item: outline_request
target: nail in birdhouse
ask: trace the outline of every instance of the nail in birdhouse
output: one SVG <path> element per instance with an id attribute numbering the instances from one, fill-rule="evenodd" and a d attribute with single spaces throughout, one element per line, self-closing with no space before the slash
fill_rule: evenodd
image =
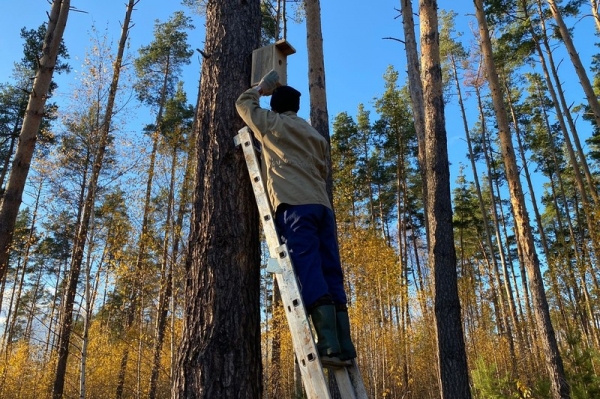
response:
<path id="1" fill-rule="evenodd" d="M 262 77 L 272 69 L 278 72 L 280 79 L 280 83 L 283 85 L 287 85 L 287 56 L 295 53 L 297 51 L 284 39 L 282 39 L 273 44 L 259 48 L 253 51 L 252 56 L 251 86 L 256 86 L 260 81 Z"/>

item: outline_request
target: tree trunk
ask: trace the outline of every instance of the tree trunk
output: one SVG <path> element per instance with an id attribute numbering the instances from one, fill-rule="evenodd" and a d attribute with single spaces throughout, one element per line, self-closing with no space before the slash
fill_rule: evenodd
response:
<path id="1" fill-rule="evenodd" d="M 439 378 L 441 398 L 464 399 L 471 398 L 469 383 L 467 360 L 461 318 L 461 313 L 457 283 L 456 257 L 453 234 L 449 168 L 445 124 L 437 13 L 437 0 L 420 0 L 421 37 L 421 64 L 425 119 L 425 161 L 427 196 L 426 198 L 430 239 L 429 246 L 429 262 L 434 274 L 434 300 L 438 345 Z"/>
<path id="2" fill-rule="evenodd" d="M 9 141 L 10 140 L 9 150 L 8 150 L 1 169 L 2 171 L 0 174 L 0 200 L 2 199 L 4 192 L 3 190 L 5 178 L 8 171 L 10 162 L 18 136 L 18 130 L 20 122 L 20 115 L 14 125 Z"/>
<path id="3" fill-rule="evenodd" d="M 600 205 L 600 200 L 598 196 L 597 187 L 591 173 L 577 133 L 576 126 L 573 120 L 569 106 L 567 104 L 562 87 L 562 82 L 558 75 L 558 71 L 554 62 L 553 52 L 548 42 L 547 33 L 544 19 L 541 17 L 540 22 L 543 34 L 541 39 L 546 51 L 549 62 L 552 75 L 556 84 L 559 102 L 555 101 L 555 108 L 562 107 L 562 111 L 569 125 L 579 160 L 588 184 L 587 190 L 583 189 L 583 183 L 580 183 L 582 191 L 582 197 L 586 195 L 586 191 L 591 195 L 596 205 Z M 564 128 L 565 138 L 573 163 L 577 163 L 574 151 L 566 129 Z M 543 17 L 542 1 L 538 0 L 539 15 Z M 579 165 L 574 165 L 579 179 L 581 179 L 579 169 Z M 598 105 L 597 99 L 592 91 L 593 99 L 587 101 L 591 101 Z M 587 81 L 587 85 L 590 85 L 584 70 L 583 75 Z M 600 114 L 596 114 L 596 123 L 598 124 Z M 542 59 L 542 52 L 538 50 Z M 544 60 L 543 60 L 542 66 L 546 65 Z M 574 55 L 578 58 L 576 51 Z M 584 80 L 581 84 L 585 86 Z M 561 28 L 561 35 L 564 33 Z M 594 109 L 590 102 L 590 107 Z M 587 202 L 587 197 L 583 199 Z M 588 215 L 593 217 L 593 214 Z M 571 55 L 571 48 L 569 52 Z"/>
<path id="4" fill-rule="evenodd" d="M 592 238 L 591 243 L 595 253 L 600 253 L 600 244 L 596 227 L 596 219 L 593 207 L 588 198 L 590 193 L 596 207 L 600 202 L 594 180 L 590 172 L 586 157 L 582 150 L 573 119 L 565 99 L 561 81 L 559 78 L 548 39 L 544 19 L 540 17 L 540 22 L 543 34 L 541 37 L 536 36 L 532 26 L 530 28 L 540 59 L 549 92 L 552 98 L 556 112 L 558 121 L 562 130 L 571 163 L 576 184 L 579 191 L 590 234 Z M 548 58 L 548 62 L 557 90 L 554 89 L 554 85 L 550 78 L 550 73 L 539 42 L 540 40 L 544 47 Z M 571 130 L 579 158 L 579 163 L 576 155 L 564 120 L 566 119 Z M 580 169 L 580 164 L 584 171 L 588 185 L 587 190 L 584 184 Z M 541 0 L 537 1 L 539 15 L 543 15 Z M 522 6 L 527 10 L 525 5 Z"/>
<path id="5" fill-rule="evenodd" d="M 600 104 L 587 75 L 586 70 L 582 63 L 578 53 L 575 48 L 569 31 L 558 8 L 555 0 L 547 0 L 547 2 L 550 7 L 551 12 L 558 26 L 561 37 L 564 43 L 574 67 L 579 80 L 588 101 L 589 106 L 592 111 L 596 122 L 596 126 L 600 126 Z"/>
<path id="6" fill-rule="evenodd" d="M 251 52 L 260 45 L 260 0 L 224 0 L 208 2 L 206 13 L 206 36 L 204 52 L 209 56 L 203 60 L 200 96 L 195 123 L 197 163 L 188 256 L 186 263 L 186 279 L 183 334 L 171 398 L 260 398 L 262 390 L 261 376 L 262 372 L 260 338 L 260 286 L 259 282 L 260 256 L 258 215 L 243 154 L 234 144 L 233 137 L 243 125 L 235 110 L 235 100 L 249 85 L 251 70 Z"/>
<path id="7" fill-rule="evenodd" d="M 155 124 L 155 129 L 152 135 L 152 147 L 149 161 L 148 172 L 146 183 L 141 230 L 138 241 L 138 245 L 135 263 L 132 273 L 133 279 L 129 287 L 130 291 L 129 295 L 130 305 L 126 313 L 125 332 L 129 333 L 134 323 L 136 315 L 141 309 L 144 275 L 144 262 L 146 255 L 147 242 L 149 239 L 148 231 L 150 222 L 152 187 L 155 174 L 156 161 L 159 145 L 160 137 L 160 132 L 167 93 L 167 84 L 170 71 L 169 57 L 167 63 L 164 69 L 163 80 L 160 96 Z M 116 398 L 119 399 L 123 397 L 125 379 L 130 347 L 129 345 L 125 345 L 122 354 L 118 381 L 116 391 Z"/>
<path id="8" fill-rule="evenodd" d="M 597 30 L 600 32 L 600 19 L 599 8 L 599 4 L 598 0 L 590 0 L 591 10 Z"/>
<path id="9" fill-rule="evenodd" d="M 138 0 L 129 0 L 120 40 L 117 57 L 113 67 L 113 76 L 111 84 L 104 118 L 100 127 L 99 141 L 93 162 L 91 174 L 77 232 L 73 246 L 73 253 L 69 275 L 69 280 L 66 293 L 64 298 L 58 346 L 58 359 L 53 387 L 53 398 L 62 398 L 64 387 L 64 380 L 66 372 L 72 323 L 72 312 L 83 259 L 83 254 L 96 197 L 98 181 L 103 164 L 104 155 L 108 144 L 111 122 L 116 94 L 118 89 L 118 85 L 124 51 L 127 38 L 130 19 L 133 8 Z"/>
<path id="10" fill-rule="evenodd" d="M 180 245 L 182 240 L 181 233 L 183 228 L 184 218 L 187 213 L 188 206 L 190 202 L 190 191 L 192 180 L 192 173 L 194 169 L 195 162 L 194 157 L 195 154 L 193 150 L 195 142 L 193 137 L 190 136 L 187 151 L 186 149 L 187 156 L 184 175 L 180 193 L 179 204 L 174 229 L 174 238 L 172 246 L 171 271 L 175 268 L 179 269 L 181 264 L 180 261 Z M 170 363 L 170 371 L 169 376 L 170 386 L 173 386 L 176 358 L 175 327 L 176 313 L 177 303 L 176 299 L 180 290 L 176 283 L 175 273 L 171 273 L 171 278 L 168 282 L 171 286 L 170 308 L 171 316 Z"/>
<path id="11" fill-rule="evenodd" d="M 483 0 L 474 0 L 480 36 L 482 51 L 486 65 L 487 77 L 492 96 L 496 118 L 498 125 L 501 148 L 509 189 L 514 217 L 516 238 L 526 267 L 531 287 L 535 314 L 540 337 L 542 341 L 548 371 L 552 386 L 551 390 L 554 398 L 570 398 L 570 393 L 553 327 L 551 323 L 549 308 L 544 289 L 539 260 L 537 255 L 521 184 L 506 111 L 504 107 L 502 92 L 493 58 L 491 42 L 483 7 Z"/>
<path id="12" fill-rule="evenodd" d="M 91 244 L 88 249 L 85 269 L 84 273 L 84 293 L 82 301 L 85 301 L 85 306 L 79 306 L 83 311 L 83 330 L 81 336 L 80 366 L 79 391 L 79 399 L 86 399 L 87 377 L 87 366 L 89 339 L 89 332 L 91 321 L 93 314 L 93 298 L 94 296 L 91 281 L 91 271 L 93 247 L 94 237 L 93 239 L 94 223 L 93 219 L 90 224 L 91 229 L 90 240 Z"/>
<path id="13" fill-rule="evenodd" d="M 5 346 L 5 350 L 7 354 L 9 353 L 17 320 L 18 312 L 20 305 L 22 289 L 24 284 L 27 267 L 29 260 L 29 256 L 33 242 L 35 229 L 43 182 L 42 179 L 39 186 L 36 197 L 31 223 L 29 227 L 29 232 L 25 246 L 25 252 L 22 261 L 22 270 L 17 269 L 15 276 L 15 285 L 13 288 L 11 296 L 11 305 L 8 311 L 3 339 Z M 17 285 L 17 277 L 20 273 L 20 277 Z M 35 296 L 31 300 L 35 302 Z M 14 297 L 14 306 L 12 305 Z"/>
<path id="14" fill-rule="evenodd" d="M 7 187 L 0 208 L 0 280 L 4 279 L 6 273 L 9 252 L 15 225 L 34 150 L 38 132 L 44 112 L 44 108 L 64 30 L 66 26 L 70 5 L 70 0 L 53 0 L 41 57 L 20 134 L 16 153 L 13 162 Z"/>
<path id="15" fill-rule="evenodd" d="M 307 48 L 309 71 L 308 75 L 310 102 L 310 123 L 330 144 L 329 119 L 327 105 L 323 48 L 323 41 L 321 25 L 321 17 L 320 0 L 304 0 L 306 16 Z M 333 205 L 333 181 L 331 163 L 331 154 L 328 152 L 327 157 L 328 173 L 326 185 L 330 201 Z"/>
<path id="16" fill-rule="evenodd" d="M 405 50 L 407 58 L 408 79 L 411 102 L 414 119 L 414 126 L 417 137 L 418 149 L 418 161 L 420 169 L 422 181 L 426 182 L 426 177 L 425 164 L 426 160 L 425 137 L 425 121 L 424 110 L 423 87 L 421 80 L 421 76 L 414 25 L 412 0 L 401 0 L 401 9 L 405 42 Z M 426 239 L 429 243 L 429 228 L 427 206 L 427 185 L 423 183 L 423 203 L 425 207 L 424 217 L 425 219 Z"/>
<path id="17" fill-rule="evenodd" d="M 164 232 L 164 238 L 162 260 L 160 284 L 157 312 L 157 317 L 152 359 L 152 366 L 150 382 L 148 392 L 148 399 L 155 399 L 158 379 L 162 346 L 163 344 L 168 313 L 168 303 L 172 294 L 172 287 L 171 283 L 172 275 L 172 265 L 169 259 L 169 240 L 173 224 L 172 217 L 172 213 L 174 198 L 177 158 L 177 147 L 173 147 L 172 153 L 170 183 Z M 172 256 L 173 258 L 177 255 L 173 252 Z"/>

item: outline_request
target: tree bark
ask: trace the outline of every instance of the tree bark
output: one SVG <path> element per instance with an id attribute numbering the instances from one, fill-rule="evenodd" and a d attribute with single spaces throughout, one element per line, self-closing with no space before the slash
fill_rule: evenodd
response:
<path id="1" fill-rule="evenodd" d="M 34 150 L 38 132 L 43 114 L 61 41 L 66 24 L 70 7 L 70 0 L 54 0 L 49 16 L 49 20 L 41 57 L 27 108 L 10 174 L 8 184 L 0 208 L 0 280 L 4 279 L 6 273 L 9 252 L 15 225 Z"/>
<path id="2" fill-rule="evenodd" d="M 407 67 L 409 87 L 412 108 L 414 119 L 414 125 L 417 137 L 418 147 L 418 160 L 422 179 L 424 183 L 426 179 L 425 165 L 426 161 L 425 136 L 425 122 L 424 109 L 423 88 L 421 77 L 413 17 L 412 0 L 401 0 L 401 9 L 405 42 L 405 50 L 407 58 Z M 426 208 L 424 214 L 425 220 L 426 238 L 429 242 L 429 224 L 427 220 L 428 213 Z M 423 183 L 423 202 L 425 207 L 427 207 L 427 185 Z"/>
<path id="3" fill-rule="evenodd" d="M 324 57 L 323 52 L 323 41 L 321 25 L 321 17 L 320 0 L 304 0 L 306 16 L 307 46 L 307 50 L 309 70 L 308 76 L 310 103 L 310 123 L 330 144 L 329 119 L 327 105 L 325 77 Z M 331 155 L 328 154 L 327 164 L 328 166 L 328 174 L 326 183 L 327 191 L 329 195 L 330 201 L 333 205 L 333 181 L 331 163 Z"/>
<path id="4" fill-rule="evenodd" d="M 251 52 L 260 45 L 260 0 L 224 0 L 207 2 L 206 27 L 205 53 L 209 56 L 203 60 L 201 79 L 201 93 L 197 111 L 195 128 L 197 161 L 188 258 L 186 262 L 186 279 L 183 334 L 171 398 L 260 398 L 262 390 L 261 375 L 262 371 L 260 345 L 260 287 L 259 280 L 260 256 L 258 215 L 243 154 L 234 144 L 233 137 L 243 125 L 235 110 L 235 100 L 249 85 L 251 73 Z"/>
<path id="5" fill-rule="evenodd" d="M 591 10 L 597 30 L 600 32 L 600 19 L 599 8 L 599 4 L 598 0 L 590 0 Z"/>
<path id="6" fill-rule="evenodd" d="M 551 390 L 554 398 L 570 398 L 570 393 L 553 327 L 551 323 L 549 308 L 544 288 L 540 267 L 539 259 L 535 248 L 534 239 L 526 207 L 508 121 L 500 85 L 493 57 L 491 42 L 483 7 L 483 0 L 474 0 L 480 36 L 481 46 L 486 65 L 487 77 L 492 96 L 496 119 L 498 124 L 500 144 L 508 183 L 515 225 L 515 230 L 517 242 L 526 267 L 531 287 L 534 309 L 539 335 L 542 341 L 547 367 L 552 386 Z"/>
<path id="7" fill-rule="evenodd" d="M 434 274 L 434 300 L 438 345 L 438 358 L 441 398 L 464 399 L 471 398 L 469 383 L 467 359 L 461 320 L 461 313 L 457 283 L 456 256 L 453 233 L 449 170 L 445 124 L 437 13 L 437 0 L 420 0 L 421 39 L 421 66 L 425 123 L 425 165 L 427 194 L 426 198 L 430 239 L 429 246 L 429 262 Z"/>

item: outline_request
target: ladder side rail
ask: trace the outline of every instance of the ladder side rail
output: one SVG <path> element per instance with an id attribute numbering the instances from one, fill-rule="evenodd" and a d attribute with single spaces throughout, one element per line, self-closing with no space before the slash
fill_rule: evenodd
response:
<path id="1" fill-rule="evenodd" d="M 352 359 L 352 365 L 345 368 L 347 376 L 340 376 L 344 379 L 341 384 L 337 373 L 335 374 L 339 389 L 342 383 L 347 383 L 351 385 L 354 390 L 354 394 L 356 399 L 368 399 L 366 388 L 363 381 L 362 376 L 359 369 L 357 364 L 356 359 Z M 352 396 L 348 396 L 349 399 Z"/>
<path id="2" fill-rule="evenodd" d="M 272 258 L 276 258 L 281 266 L 281 273 L 275 273 L 289 326 L 296 355 L 307 395 L 311 399 L 329 399 L 330 395 L 322 366 L 318 354 L 310 326 L 301 297 L 298 285 L 289 254 L 285 245 L 281 246 L 275 227 L 268 198 L 261 177 L 259 164 L 252 143 L 252 139 L 249 127 L 243 127 L 235 138 L 235 143 L 242 147 L 250 176 L 269 250 Z"/>
<path id="3" fill-rule="evenodd" d="M 243 127 L 234 138 L 236 144 L 241 146 L 244 154 L 260 216 L 271 258 L 276 258 L 279 256 L 274 250 L 281 245 L 275 227 L 274 223 L 269 223 L 272 219 L 270 204 L 262 180 L 260 164 L 256 156 L 252 141 L 252 136 L 248 127 Z"/>
<path id="4" fill-rule="evenodd" d="M 298 363 L 308 398 L 315 399 L 330 399 L 330 394 L 327 385 L 323 368 L 320 361 L 310 326 L 298 288 L 295 275 L 292 270 L 291 273 L 287 265 L 282 265 L 283 272 L 274 274 L 281 292 L 281 296 L 289 326 L 293 344 Z"/>

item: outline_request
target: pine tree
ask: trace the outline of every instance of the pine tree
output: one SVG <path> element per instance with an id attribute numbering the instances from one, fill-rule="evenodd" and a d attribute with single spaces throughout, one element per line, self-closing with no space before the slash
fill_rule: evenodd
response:
<path id="1" fill-rule="evenodd" d="M 243 126 L 234 109 L 235 99 L 248 88 L 251 72 L 251 52 L 259 46 L 260 34 L 260 2 L 256 0 L 239 1 L 225 0 L 208 2 L 206 13 L 206 38 L 204 52 L 207 56 L 203 61 L 200 92 L 195 125 L 197 163 L 186 272 L 183 338 L 180 346 L 172 394 L 172 398 L 254 398 L 262 396 L 261 376 L 259 290 L 260 249 L 258 231 L 258 217 L 243 155 L 234 145 L 233 136 Z"/>
<path id="2" fill-rule="evenodd" d="M 0 208 L 0 280 L 2 280 L 5 276 L 13 231 L 29 170 L 29 166 L 34 152 L 36 138 L 43 114 L 48 92 L 50 88 L 57 57 L 59 52 L 63 33 L 65 28 L 70 6 L 70 0 L 54 0 L 52 6 L 39 65 L 20 133 L 19 140 L 8 183 Z"/>

